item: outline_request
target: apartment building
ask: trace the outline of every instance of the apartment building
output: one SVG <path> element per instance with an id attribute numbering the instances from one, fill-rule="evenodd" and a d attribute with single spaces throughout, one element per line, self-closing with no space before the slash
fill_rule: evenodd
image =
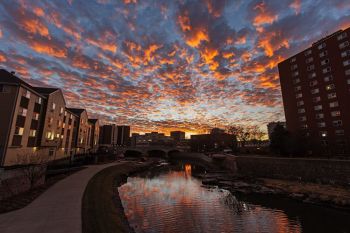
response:
<path id="1" fill-rule="evenodd" d="M 121 126 L 117 126 L 117 145 L 120 146 L 130 146 L 130 126 L 127 126 L 123 125 Z"/>
<path id="2" fill-rule="evenodd" d="M 309 48 L 278 64 L 287 128 L 290 132 L 300 134 L 306 137 L 310 142 L 311 146 L 309 152 L 316 155 L 336 155 L 340 156 L 349 155 L 350 129 L 350 106 L 349 102 L 350 98 L 350 28 L 336 32 L 316 42 Z"/>
<path id="3" fill-rule="evenodd" d="M 73 123 L 75 123 L 74 127 L 76 128 L 75 139 L 73 139 L 73 144 L 75 148 L 74 154 L 85 154 L 89 152 L 90 146 L 90 140 L 89 142 L 90 137 L 91 127 L 88 121 L 88 115 L 86 110 L 85 109 L 73 108 L 67 108 L 70 112 L 74 113 L 77 117 L 77 120 Z"/>
<path id="4" fill-rule="evenodd" d="M 97 152 L 99 144 L 99 134 L 100 128 L 98 119 L 89 119 L 88 121 L 90 125 L 90 141 L 89 139 L 90 145 L 90 152 L 94 153 Z"/>
<path id="5" fill-rule="evenodd" d="M 0 118 L 0 166 L 9 166 L 21 163 L 21 157 L 30 154 L 38 154 L 38 145 L 40 140 L 39 133 L 41 121 L 44 110 L 44 101 L 46 97 L 36 91 L 35 88 L 24 81 L 15 76 L 14 73 L 10 73 L 2 69 L 0 71 L 0 107 L 1 111 Z"/>
<path id="6" fill-rule="evenodd" d="M 117 136 L 118 132 L 117 127 L 115 124 L 110 124 L 112 125 L 106 125 L 100 126 L 100 130 L 99 143 L 102 145 L 111 146 L 111 145 L 113 146 L 117 144 Z"/>

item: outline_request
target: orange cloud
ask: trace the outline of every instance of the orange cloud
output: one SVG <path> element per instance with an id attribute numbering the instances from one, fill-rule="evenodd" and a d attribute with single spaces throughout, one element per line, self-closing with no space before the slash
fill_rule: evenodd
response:
<path id="1" fill-rule="evenodd" d="M 294 9 L 294 10 L 297 15 L 300 14 L 301 10 L 301 0 L 295 0 L 288 6 L 293 9 Z"/>
<path id="2" fill-rule="evenodd" d="M 0 62 L 6 62 L 7 61 L 6 57 L 2 54 L 0 54 Z"/>
<path id="3" fill-rule="evenodd" d="M 201 57 L 204 61 L 209 67 L 210 70 L 215 71 L 219 65 L 219 63 L 213 59 L 220 53 L 217 50 L 209 48 L 205 48 L 204 51 L 201 51 Z"/>
<path id="4" fill-rule="evenodd" d="M 268 12 L 265 2 L 258 3 L 254 8 L 255 11 L 258 11 L 258 14 L 254 17 L 253 21 L 253 25 L 257 27 L 258 27 L 264 24 L 271 24 L 276 20 L 278 19 L 278 15 L 273 14 L 270 12 Z"/>
<path id="5" fill-rule="evenodd" d="M 49 18 L 48 16 L 48 21 L 53 24 L 58 28 L 62 30 L 69 35 L 73 36 L 75 39 L 80 40 L 81 38 L 81 36 L 79 32 L 81 30 L 77 27 L 74 27 L 63 24 L 61 21 L 60 15 L 57 13 L 55 12 L 51 14 Z"/>
<path id="6" fill-rule="evenodd" d="M 34 34 L 38 34 L 42 36 L 46 37 L 50 39 L 50 36 L 48 28 L 41 22 L 37 19 L 25 19 L 22 23 L 22 25 L 27 32 Z"/>
<path id="7" fill-rule="evenodd" d="M 153 60 L 153 56 L 155 51 L 162 47 L 161 45 L 151 44 L 144 52 L 146 61 L 149 62 Z"/>
<path id="8" fill-rule="evenodd" d="M 66 57 L 66 52 L 64 49 L 51 46 L 47 44 L 38 42 L 39 41 L 31 41 L 29 44 L 30 47 L 35 51 L 39 53 L 45 54 L 56 57 L 61 58 Z"/>
<path id="9" fill-rule="evenodd" d="M 288 48 L 289 48 L 289 43 L 287 39 L 282 39 L 278 37 L 281 37 L 280 33 L 272 32 L 270 33 L 265 35 L 258 43 L 258 47 L 263 49 L 265 53 L 266 56 L 271 57 L 274 55 L 274 51 L 279 49 L 283 47 Z M 274 40 L 278 39 L 277 40 L 276 42 L 272 42 L 273 38 Z"/>
<path id="10" fill-rule="evenodd" d="M 186 11 L 184 15 L 179 15 L 178 18 L 178 22 L 182 31 L 184 32 L 189 31 L 191 30 L 190 21 L 189 17 L 187 12 Z"/>
<path id="11" fill-rule="evenodd" d="M 202 41 L 206 41 L 209 42 L 209 37 L 207 31 L 203 29 L 199 29 L 195 31 L 194 34 L 187 36 L 186 42 L 187 44 L 188 45 L 192 47 L 198 47 Z"/>
<path id="12" fill-rule="evenodd" d="M 99 48 L 100 48 L 105 51 L 109 51 L 113 53 L 115 53 L 117 49 L 117 46 L 113 43 L 108 43 L 103 41 L 97 40 L 90 38 L 86 38 L 86 42 Z"/>
<path id="13" fill-rule="evenodd" d="M 36 7 L 33 8 L 33 13 L 38 16 L 41 17 L 45 15 L 45 14 L 42 8 Z"/>
<path id="14" fill-rule="evenodd" d="M 138 0 L 124 0 L 125 5 L 126 4 L 135 3 L 136 5 L 137 1 Z"/>
<path id="15" fill-rule="evenodd" d="M 0 29 L 0 38 L 4 37 L 3 36 L 3 34 L 1 28 Z"/>

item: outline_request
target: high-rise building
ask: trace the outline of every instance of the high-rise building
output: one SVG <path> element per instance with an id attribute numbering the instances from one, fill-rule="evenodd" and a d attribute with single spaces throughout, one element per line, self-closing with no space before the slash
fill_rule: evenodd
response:
<path id="1" fill-rule="evenodd" d="M 117 130 L 117 126 L 114 124 L 110 124 L 112 125 L 106 125 L 100 126 L 100 133 L 99 140 L 99 144 L 107 146 L 113 146 L 117 144 L 117 135 L 118 131 Z"/>
<path id="2" fill-rule="evenodd" d="M 122 126 L 117 126 L 117 145 L 120 146 L 129 146 L 130 144 L 130 126 L 125 126 L 126 125 Z"/>
<path id="3" fill-rule="evenodd" d="M 171 130 L 170 135 L 175 141 L 180 141 L 185 139 L 185 132 L 181 131 L 172 131 Z"/>
<path id="4" fill-rule="evenodd" d="M 309 152 L 316 155 L 320 154 L 329 155 L 349 155 L 350 127 L 350 107 L 349 103 L 350 99 L 350 28 L 336 32 L 312 44 L 312 46 L 301 52 L 278 64 L 287 128 L 292 133 L 301 135 L 310 141 L 310 147 Z"/>

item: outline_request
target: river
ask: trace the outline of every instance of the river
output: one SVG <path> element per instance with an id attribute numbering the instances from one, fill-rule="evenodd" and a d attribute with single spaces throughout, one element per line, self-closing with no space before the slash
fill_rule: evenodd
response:
<path id="1" fill-rule="evenodd" d="M 273 196 L 236 196 L 223 189 L 203 186 L 200 180 L 196 178 L 191 174 L 201 169 L 188 164 L 184 164 L 159 171 L 128 178 L 127 182 L 118 189 L 125 213 L 131 227 L 138 233 L 144 232 L 155 233 L 165 232 L 174 233 L 194 233 L 198 232 L 209 233 L 232 232 L 243 233 L 264 232 L 268 233 L 295 232 L 316 232 L 343 233 L 350 232 L 350 214 L 346 212 L 313 205 L 300 203 L 292 200 L 277 198 Z"/>

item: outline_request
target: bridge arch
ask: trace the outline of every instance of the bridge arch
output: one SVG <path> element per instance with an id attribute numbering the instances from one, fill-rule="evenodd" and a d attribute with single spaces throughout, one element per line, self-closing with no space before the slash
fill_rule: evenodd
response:
<path id="1" fill-rule="evenodd" d="M 176 149 L 171 149 L 173 150 L 169 150 L 168 153 L 168 157 L 171 157 L 176 154 L 182 152 L 180 150 Z"/>
<path id="2" fill-rule="evenodd" d="M 127 157 L 135 157 L 139 158 L 137 157 L 141 157 L 143 156 L 143 152 L 139 150 L 133 149 L 128 149 L 124 152 L 124 156 Z"/>
<path id="3" fill-rule="evenodd" d="M 152 150 L 148 150 L 147 153 L 149 157 L 157 157 L 166 158 L 167 156 L 167 155 L 166 151 L 159 149 L 150 149 Z"/>

